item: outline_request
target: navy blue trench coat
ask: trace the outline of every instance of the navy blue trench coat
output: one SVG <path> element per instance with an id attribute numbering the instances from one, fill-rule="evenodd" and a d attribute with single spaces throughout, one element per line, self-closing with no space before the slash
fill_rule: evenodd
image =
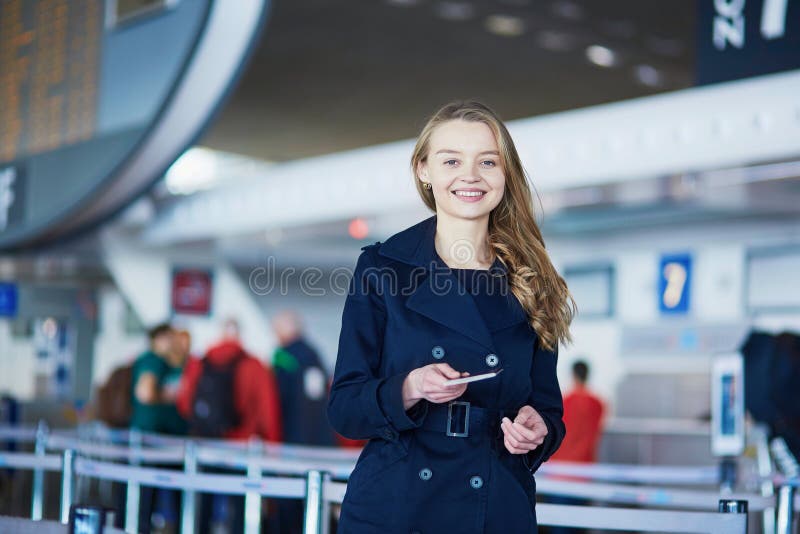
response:
<path id="1" fill-rule="evenodd" d="M 335 430 L 347 438 L 368 440 L 347 483 L 338 529 L 341 534 L 382 533 L 458 534 L 479 533 L 536 533 L 534 471 L 556 451 L 565 435 L 562 398 L 556 374 L 557 351 L 544 350 L 520 303 L 510 291 L 488 324 L 469 292 L 462 290 L 455 275 L 436 253 L 434 245 L 436 219 L 434 215 L 380 242 L 365 246 L 357 260 L 343 311 L 336 366 L 327 408 L 328 417 Z M 411 370 L 440 361 L 472 375 L 503 369 L 495 378 L 469 384 L 465 393 L 453 403 L 432 403 L 423 399 L 406 412 L 402 399 L 402 383 Z M 504 415 L 513 420 L 518 410 L 528 403 L 540 413 L 549 431 L 543 444 L 526 454 L 512 455 L 504 447 L 500 421 Z M 498 259 L 490 270 L 508 272 Z"/>

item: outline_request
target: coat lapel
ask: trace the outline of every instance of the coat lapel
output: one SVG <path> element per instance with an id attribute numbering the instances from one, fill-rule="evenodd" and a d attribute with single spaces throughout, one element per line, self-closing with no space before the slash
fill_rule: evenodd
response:
<path id="1" fill-rule="evenodd" d="M 495 352 L 491 333 L 472 296 L 467 292 L 460 290 L 457 278 L 436 252 L 434 241 L 436 226 L 436 214 L 392 236 L 380 245 L 378 252 L 382 256 L 407 263 L 418 268 L 419 274 L 413 277 L 416 285 L 406 301 L 406 307 L 464 335 L 476 341 L 491 351 Z M 508 301 L 508 309 L 497 311 L 509 319 L 493 323 L 493 331 L 527 319 L 527 315 L 513 296 Z M 505 266 L 497 258 L 491 269 L 507 272 Z"/>

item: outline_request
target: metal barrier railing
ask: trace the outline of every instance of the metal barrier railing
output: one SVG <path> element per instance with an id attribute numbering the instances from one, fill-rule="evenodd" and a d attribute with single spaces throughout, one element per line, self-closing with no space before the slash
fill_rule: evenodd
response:
<path id="1" fill-rule="evenodd" d="M 62 472 L 61 495 L 61 520 L 66 521 L 73 498 L 75 477 L 115 481 L 126 485 L 130 497 L 142 485 L 181 490 L 184 495 L 181 513 L 182 533 L 191 534 L 195 531 L 195 497 L 198 492 L 244 495 L 246 533 L 259 532 L 261 497 L 305 499 L 306 504 L 304 533 L 321 534 L 326 531 L 330 504 L 342 502 L 347 483 L 333 482 L 331 478 L 346 478 L 349 472 L 343 474 L 346 459 L 354 455 L 332 455 L 340 461 L 327 460 L 324 449 L 306 447 L 315 457 L 305 461 L 293 446 L 261 446 L 253 443 L 233 446 L 243 453 L 234 461 L 216 463 L 220 458 L 234 455 L 189 441 L 183 441 L 181 459 L 177 462 L 175 442 L 165 443 L 164 448 L 148 450 L 133 438 L 134 447 L 83 442 L 76 438 L 50 435 L 47 439 L 48 446 L 79 445 L 77 449 L 65 449 L 61 456 L 43 453 L 41 427 L 35 453 L 16 453 L 0 454 L 0 467 Z M 746 499 L 750 511 L 763 510 L 775 505 L 775 500 L 755 495 L 721 496 L 719 493 L 565 481 L 537 477 L 537 492 L 543 494 L 563 494 L 614 503 L 634 504 L 642 506 L 680 508 L 691 511 L 641 510 L 591 506 L 592 513 L 575 513 L 574 506 L 537 504 L 537 517 L 541 525 L 624 530 L 689 532 L 745 532 L 746 514 L 731 514 L 729 509 L 713 512 L 722 496 L 725 501 Z M 789 533 L 794 515 L 797 480 L 782 481 L 777 500 L 779 534 Z M 199 473 L 200 458 L 204 455 L 208 465 L 222 465 L 246 471 L 244 475 Z M 138 500 L 130 498 L 126 511 L 126 531 L 138 531 Z M 31 519 L 41 519 L 42 490 L 35 483 Z M 151 462 L 183 464 L 183 471 L 137 465 Z M 288 454 L 297 456 L 290 461 L 262 456 L 267 449 L 271 455 Z M 620 470 L 623 466 L 605 466 L 607 479 L 613 469 Z M 129 461 L 135 465 L 116 464 L 108 459 Z M 567 474 L 555 466 L 551 473 Z M 19 436 L 29 439 L 31 433 L 19 432 Z M 8 439 L 9 434 L 0 432 L 0 439 Z M 640 479 L 644 470 L 633 470 Z M 91 459 L 93 455 L 101 456 L 103 460 Z M 263 476 L 265 471 L 279 474 Z"/>

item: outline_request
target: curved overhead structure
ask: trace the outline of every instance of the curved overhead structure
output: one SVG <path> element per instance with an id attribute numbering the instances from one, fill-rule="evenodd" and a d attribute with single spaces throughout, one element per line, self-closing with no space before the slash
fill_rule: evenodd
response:
<path id="1" fill-rule="evenodd" d="M 0 144 L 0 250 L 47 243 L 94 224 L 118 211 L 147 189 L 200 134 L 238 76 L 265 21 L 269 0 L 238 0 L 234 10 L 224 2 L 209 0 L 61 0 L 8 0 L 0 5 Z"/>

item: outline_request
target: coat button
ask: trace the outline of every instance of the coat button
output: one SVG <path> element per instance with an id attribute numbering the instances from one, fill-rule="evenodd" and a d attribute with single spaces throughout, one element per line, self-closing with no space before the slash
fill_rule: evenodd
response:
<path id="1" fill-rule="evenodd" d="M 495 367 L 499 364 L 499 359 L 497 355 L 492 353 L 487 355 L 485 360 L 487 365 L 490 367 Z"/>
<path id="2" fill-rule="evenodd" d="M 426 481 L 430 479 L 432 476 L 432 471 L 428 468 L 424 468 L 419 471 L 419 476 L 422 480 Z"/>
<path id="3" fill-rule="evenodd" d="M 440 359 L 444 357 L 445 353 L 444 349 L 440 346 L 434 346 L 432 350 L 432 354 L 435 359 Z"/>
<path id="4" fill-rule="evenodd" d="M 385 428 L 383 431 L 383 437 L 388 440 L 393 440 L 396 438 L 396 434 L 393 430 L 389 428 Z"/>
<path id="5" fill-rule="evenodd" d="M 478 476 L 472 476 L 470 480 L 470 484 L 474 489 L 478 489 L 482 487 L 483 483 L 482 477 Z"/>

